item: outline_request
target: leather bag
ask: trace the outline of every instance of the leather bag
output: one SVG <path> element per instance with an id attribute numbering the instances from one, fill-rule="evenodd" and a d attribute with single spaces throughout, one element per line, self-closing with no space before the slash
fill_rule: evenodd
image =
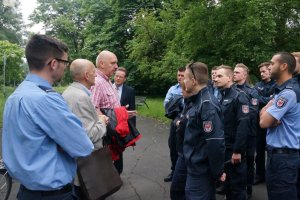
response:
<path id="1" fill-rule="evenodd" d="M 113 164 L 111 153 L 108 146 L 104 146 L 104 147 L 95 151 L 90 155 L 86 157 L 82 157 L 77 159 L 78 171 L 78 175 L 81 187 L 87 199 L 92 200 L 99 200 L 104 199 L 110 195 L 116 192 L 120 189 L 122 185 L 122 181 L 116 169 Z"/>

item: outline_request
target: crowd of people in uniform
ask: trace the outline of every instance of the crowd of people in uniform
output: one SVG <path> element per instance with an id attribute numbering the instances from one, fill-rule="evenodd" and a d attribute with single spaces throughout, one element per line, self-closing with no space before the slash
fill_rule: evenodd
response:
<path id="1" fill-rule="evenodd" d="M 213 67 L 211 71 L 211 80 L 208 79 L 208 68 L 206 64 L 201 62 L 188 63 L 185 68 L 179 68 L 177 74 L 178 83 L 170 88 L 165 98 L 164 105 L 166 112 L 166 116 L 172 119 L 170 127 L 169 143 L 171 162 L 171 173 L 163 180 L 167 182 L 171 181 L 170 195 L 172 200 L 216 199 L 216 193 L 221 194 L 228 200 L 242 200 L 251 199 L 253 191 L 252 186 L 266 181 L 268 200 L 300 200 L 300 179 L 298 175 L 300 167 L 299 151 L 300 147 L 300 86 L 300 52 L 291 53 L 285 52 L 280 52 L 275 54 L 269 62 L 261 63 L 258 68 L 262 80 L 252 87 L 249 75 L 249 68 L 242 63 L 236 64 L 234 68 L 224 65 Z M 267 159 L 264 158 L 267 151 Z"/>

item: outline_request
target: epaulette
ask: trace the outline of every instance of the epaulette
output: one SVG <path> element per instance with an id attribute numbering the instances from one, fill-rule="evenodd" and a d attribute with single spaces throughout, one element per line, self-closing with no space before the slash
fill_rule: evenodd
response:
<path id="1" fill-rule="evenodd" d="M 39 85 L 38 87 L 47 93 L 52 92 L 57 92 L 51 88 L 50 88 L 43 86 Z"/>

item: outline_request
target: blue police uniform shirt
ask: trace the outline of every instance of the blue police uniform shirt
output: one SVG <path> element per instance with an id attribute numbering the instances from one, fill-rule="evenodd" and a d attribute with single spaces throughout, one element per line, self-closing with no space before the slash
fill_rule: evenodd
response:
<path id="1" fill-rule="evenodd" d="M 173 96 L 177 95 L 181 95 L 182 97 L 182 91 L 181 87 L 179 83 L 178 83 L 173 86 L 171 86 L 166 95 L 164 102 L 164 107 L 165 107 L 167 103 L 171 100 Z"/>
<path id="2" fill-rule="evenodd" d="M 78 118 L 69 110 L 68 106 L 60 94 L 53 92 L 46 92 L 40 88 L 47 88 L 51 91 L 52 87 L 45 79 L 33 74 L 29 74 L 26 78 L 8 99 L 5 105 L 3 116 L 3 136 L 2 145 L 3 159 L 6 167 L 10 175 L 17 180 L 27 188 L 33 190 L 41 190 L 46 191 L 59 189 L 65 185 L 72 182 L 76 172 L 76 166 L 75 157 L 86 156 L 90 154 L 93 149 L 93 145 L 82 126 Z"/>
<path id="3" fill-rule="evenodd" d="M 266 140 L 267 140 L 267 145 L 272 147 L 279 148 L 285 148 L 300 149 L 299 141 L 300 139 L 300 105 L 297 101 L 297 96 L 294 90 L 285 88 L 287 84 L 291 83 L 291 79 L 278 88 L 282 91 L 275 95 L 274 100 L 274 104 L 266 110 L 267 112 L 276 119 L 282 122 L 277 126 L 268 128 Z"/>

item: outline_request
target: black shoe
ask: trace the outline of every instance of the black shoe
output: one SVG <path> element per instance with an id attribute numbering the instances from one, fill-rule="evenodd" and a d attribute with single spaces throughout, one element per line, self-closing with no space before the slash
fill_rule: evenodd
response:
<path id="1" fill-rule="evenodd" d="M 224 185 L 219 186 L 221 187 L 216 188 L 216 193 L 220 195 L 225 195 L 226 192 L 225 189 Z"/>
<path id="2" fill-rule="evenodd" d="M 255 178 L 253 185 L 257 185 L 265 182 L 265 179 L 259 178 Z"/>
<path id="3" fill-rule="evenodd" d="M 252 198 L 252 194 L 247 194 L 247 200 L 250 200 Z"/>
<path id="4" fill-rule="evenodd" d="M 252 186 L 247 186 L 247 200 L 250 200 L 252 196 Z"/>
<path id="5" fill-rule="evenodd" d="M 173 176 L 173 172 L 171 172 L 165 179 L 164 177 L 164 182 L 168 182 L 172 181 Z"/>

